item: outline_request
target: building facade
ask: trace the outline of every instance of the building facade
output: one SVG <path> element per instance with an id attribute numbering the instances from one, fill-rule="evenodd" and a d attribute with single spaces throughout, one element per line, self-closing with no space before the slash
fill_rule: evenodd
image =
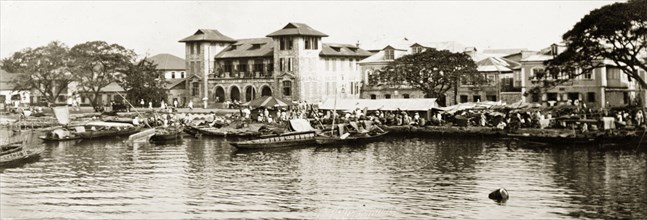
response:
<path id="1" fill-rule="evenodd" d="M 157 69 L 162 72 L 164 79 L 168 82 L 165 86 L 167 94 L 167 98 L 166 103 L 173 103 L 178 100 L 179 106 L 184 106 L 188 103 L 186 85 L 186 79 L 187 77 L 185 65 L 185 60 L 179 57 L 169 54 L 159 54 L 145 59 L 152 61 L 152 62 L 157 65 Z"/>
<path id="2" fill-rule="evenodd" d="M 334 98 L 337 93 L 339 97 L 358 98 L 360 91 L 361 74 L 357 63 L 371 54 L 355 45 L 323 43 L 322 39 L 327 35 L 301 23 L 290 23 L 281 29 L 271 33 L 263 38 L 241 39 L 235 40 L 215 30 L 200 29 L 195 34 L 181 40 L 186 46 L 186 61 L 188 77 L 187 81 L 188 97 L 195 102 L 206 100 L 210 104 L 221 102 L 247 102 L 261 96 L 273 96 L 295 101 L 304 101 L 310 103 L 318 103 L 329 98 Z"/>
<path id="3" fill-rule="evenodd" d="M 600 66 L 589 73 L 581 74 L 574 79 L 567 82 L 548 89 L 536 90 L 532 90 L 534 87 L 560 79 L 567 79 L 564 74 L 551 75 L 541 78 L 535 76 L 546 73 L 544 62 L 552 59 L 563 47 L 553 45 L 521 60 L 520 76 L 522 93 L 525 93 L 524 100 L 529 103 L 538 103 L 544 106 L 553 106 L 573 103 L 577 100 L 592 108 L 605 108 L 632 105 L 637 105 L 643 102 L 640 97 L 644 97 L 637 82 L 631 79 L 619 68 L 609 61 L 600 60 Z M 639 75 L 645 79 L 645 71 L 641 70 Z"/>

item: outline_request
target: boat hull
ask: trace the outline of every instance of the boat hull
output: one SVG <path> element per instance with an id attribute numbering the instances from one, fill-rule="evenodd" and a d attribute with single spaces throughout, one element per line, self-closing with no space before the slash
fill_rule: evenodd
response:
<path id="1" fill-rule="evenodd" d="M 263 136 L 260 138 L 251 140 L 229 143 L 234 147 L 242 149 L 259 149 L 278 148 L 296 146 L 305 146 L 316 143 L 315 141 L 316 131 L 309 131 L 307 132 L 299 132 L 267 136 Z"/>
<path id="2" fill-rule="evenodd" d="M 21 165 L 25 163 L 36 161 L 40 158 L 41 151 L 27 150 L 23 150 L 22 146 L 16 145 L 18 146 L 3 146 L 3 151 L 0 155 L 0 167 L 11 167 Z"/>
<path id="3" fill-rule="evenodd" d="M 316 143 L 320 145 L 332 145 L 355 144 L 364 144 L 372 142 L 379 140 L 385 135 L 389 133 L 388 131 L 384 131 L 386 132 L 378 133 L 373 135 L 363 136 L 350 136 L 346 138 L 335 137 L 326 135 L 320 135 L 316 137 L 315 138 Z"/>

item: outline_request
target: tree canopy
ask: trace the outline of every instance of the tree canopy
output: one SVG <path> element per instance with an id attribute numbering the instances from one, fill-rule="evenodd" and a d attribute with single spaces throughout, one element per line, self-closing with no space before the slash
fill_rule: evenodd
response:
<path id="1" fill-rule="evenodd" d="M 21 51 L 15 53 L 10 57 L 3 59 L 3 69 L 9 72 L 16 73 L 22 73 L 11 82 L 15 88 L 23 89 L 36 90 L 49 102 L 54 104 L 58 96 L 66 90 L 68 86 L 73 80 L 68 68 L 70 63 L 69 55 L 69 48 L 64 44 L 57 41 L 53 41 L 47 45 L 35 48 L 27 48 Z"/>
<path id="2" fill-rule="evenodd" d="M 146 59 L 143 59 L 138 62 L 128 65 L 128 68 L 123 72 L 124 76 L 120 79 L 119 84 L 126 91 L 128 100 L 137 101 L 142 99 L 147 100 L 159 100 L 166 97 L 166 93 L 165 84 L 167 83 L 161 71 L 157 69 L 157 65 L 151 61 Z"/>
<path id="3" fill-rule="evenodd" d="M 640 69 L 647 70 L 647 0 L 634 0 L 624 3 L 616 3 L 593 10 L 585 16 L 568 31 L 562 37 L 566 44 L 567 49 L 551 60 L 546 62 L 548 71 L 547 76 L 557 74 L 561 72 L 570 79 L 582 74 L 588 74 L 596 68 L 605 64 L 601 61 L 605 59 L 612 62 L 628 76 L 638 82 L 643 89 L 647 88 L 647 83 L 639 74 Z M 573 71 L 579 68 L 583 71 Z"/>
<path id="4" fill-rule="evenodd" d="M 407 85 L 419 90 L 423 92 L 427 98 L 432 98 L 443 97 L 446 92 L 458 85 L 458 82 L 470 81 L 477 85 L 485 82 L 485 76 L 478 74 L 476 65 L 472 59 L 466 54 L 462 53 L 455 53 L 445 50 L 436 50 L 429 47 L 425 52 L 403 56 L 395 60 L 387 66 L 378 71 L 373 75 L 369 79 L 368 85 L 385 85 L 395 87 Z"/>
<path id="5" fill-rule="evenodd" d="M 101 106 L 100 99 L 101 90 L 113 82 L 118 82 L 123 76 L 123 72 L 127 70 L 135 57 L 135 53 L 131 50 L 127 49 L 120 45 L 116 44 L 109 44 L 103 41 L 91 41 L 86 43 L 78 44 L 70 49 L 70 56 L 72 61 L 70 70 L 75 81 L 79 83 L 79 88 L 89 96 L 90 102 L 96 111 L 99 111 Z"/>

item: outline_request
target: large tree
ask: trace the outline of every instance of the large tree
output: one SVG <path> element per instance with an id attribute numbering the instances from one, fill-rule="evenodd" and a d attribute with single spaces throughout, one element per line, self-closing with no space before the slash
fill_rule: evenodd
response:
<path id="1" fill-rule="evenodd" d="M 130 64 L 124 72 L 123 76 L 119 81 L 120 86 L 126 90 L 128 100 L 133 101 L 133 105 L 142 99 L 147 100 L 158 100 L 166 98 L 166 90 L 165 86 L 167 82 L 163 76 L 163 72 L 157 69 L 157 65 L 148 59 L 143 59 L 138 62 Z"/>
<path id="2" fill-rule="evenodd" d="M 567 48 L 553 59 L 546 62 L 548 66 L 546 76 L 561 74 L 566 75 L 569 80 L 582 74 L 588 74 L 595 69 L 604 65 L 603 60 L 610 60 L 628 76 L 638 82 L 643 89 L 647 89 L 647 82 L 639 74 L 640 69 L 647 70 L 647 0 L 630 0 L 629 2 L 611 4 L 592 11 L 581 19 L 572 29 L 566 32 L 563 36 Z M 583 71 L 574 71 L 580 69 Z"/>
<path id="3" fill-rule="evenodd" d="M 96 111 L 100 111 L 101 107 L 101 90 L 113 82 L 117 82 L 123 76 L 123 72 L 127 70 L 135 57 L 135 53 L 131 50 L 127 49 L 120 45 L 116 44 L 109 44 L 103 41 L 92 41 L 76 45 L 70 49 L 70 55 L 73 62 L 70 69 L 72 71 L 75 81 L 79 83 L 79 87 L 90 100 L 91 104 Z"/>
<path id="4" fill-rule="evenodd" d="M 391 87 L 410 86 L 423 92 L 427 98 L 436 98 L 443 97 L 451 88 L 457 88 L 458 82 L 470 82 L 477 85 L 482 84 L 486 82 L 485 77 L 477 72 L 477 67 L 473 60 L 466 54 L 462 53 L 455 53 L 445 50 L 437 50 L 429 47 L 425 52 L 421 53 L 406 55 L 397 59 L 370 77 L 368 84 L 373 86 L 378 85 L 385 85 Z"/>
<path id="5" fill-rule="evenodd" d="M 50 103 L 55 103 L 58 96 L 62 94 L 73 80 L 68 68 L 70 61 L 68 54 L 69 48 L 64 44 L 57 41 L 53 41 L 47 45 L 35 48 L 36 49 L 28 48 L 15 53 L 10 57 L 3 59 L 3 69 L 9 72 L 20 73 L 11 83 L 18 89 L 28 89 L 38 91 Z"/>

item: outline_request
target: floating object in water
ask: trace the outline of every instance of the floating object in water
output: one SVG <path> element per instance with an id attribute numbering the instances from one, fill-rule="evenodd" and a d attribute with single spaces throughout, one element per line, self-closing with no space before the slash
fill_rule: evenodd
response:
<path id="1" fill-rule="evenodd" d="M 509 199 L 509 195 L 506 189 L 502 188 L 500 188 L 490 193 L 488 197 L 493 200 L 495 200 L 499 202 L 504 202 Z"/>

